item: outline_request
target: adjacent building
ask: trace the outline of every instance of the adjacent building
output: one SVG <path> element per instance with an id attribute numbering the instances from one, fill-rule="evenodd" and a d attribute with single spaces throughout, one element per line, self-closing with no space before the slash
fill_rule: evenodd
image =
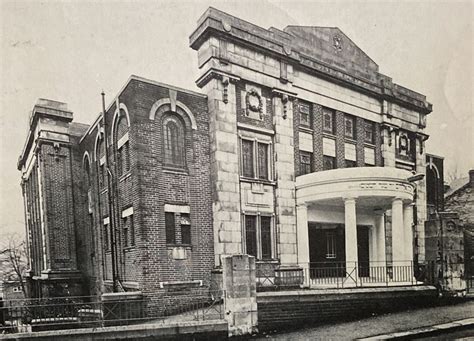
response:
<path id="1" fill-rule="evenodd" d="M 248 253 L 257 259 L 257 267 L 269 264 L 275 273 L 287 272 L 301 276 L 306 286 L 318 286 L 318 277 L 371 277 L 374 284 L 385 279 L 388 270 L 403 269 L 405 276 L 398 281 L 413 283 L 414 263 L 425 262 L 426 180 L 426 117 L 432 109 L 425 96 L 397 84 L 380 72 L 378 65 L 338 28 L 289 26 L 282 30 L 262 28 L 210 7 L 198 21 L 196 30 L 190 35 L 190 47 L 197 51 L 200 76 L 196 81 L 201 94 L 132 75 L 102 114 L 90 125 L 76 124 L 65 103 L 39 99 L 33 110 L 27 142 L 18 162 L 24 195 L 33 295 L 101 293 L 109 291 L 141 291 L 150 296 L 173 292 L 174 288 L 188 288 L 189 297 L 210 285 L 212 270 L 220 267 L 224 256 Z"/>

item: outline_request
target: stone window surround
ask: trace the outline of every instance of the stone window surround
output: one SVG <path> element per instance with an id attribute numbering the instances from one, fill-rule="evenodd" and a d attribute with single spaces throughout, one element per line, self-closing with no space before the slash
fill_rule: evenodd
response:
<path id="1" fill-rule="evenodd" d="M 245 216 L 256 216 L 256 234 L 257 242 L 256 240 L 257 249 L 257 253 L 256 260 L 274 260 L 277 258 L 276 253 L 276 242 L 275 219 L 275 215 L 272 213 L 256 211 L 243 211 L 242 214 L 241 224 L 242 226 L 241 230 L 242 232 L 242 253 L 245 254 L 247 253 L 246 239 L 246 235 Z M 266 217 L 270 217 L 270 229 L 271 237 L 270 235 L 271 249 L 271 258 L 267 259 L 262 259 L 261 221 L 262 216 Z"/>

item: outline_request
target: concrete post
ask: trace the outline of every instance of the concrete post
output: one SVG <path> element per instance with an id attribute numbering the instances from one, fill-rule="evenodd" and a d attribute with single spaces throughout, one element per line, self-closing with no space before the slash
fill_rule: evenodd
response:
<path id="1" fill-rule="evenodd" d="M 357 281 L 358 274 L 357 273 L 357 267 L 356 265 L 358 260 L 357 241 L 357 232 L 356 209 L 356 203 L 355 198 L 348 197 L 344 199 L 345 211 L 345 242 L 346 264 L 346 271 L 349 276 L 355 281 Z"/>
<path id="2" fill-rule="evenodd" d="M 256 286 L 256 272 L 255 257 L 246 255 L 235 255 L 222 258 L 223 278 L 223 290 L 225 290 L 225 317 L 229 325 L 229 336 L 244 335 L 251 334 L 257 331 L 257 309 Z"/>
<path id="3" fill-rule="evenodd" d="M 298 265 L 303 269 L 304 281 L 304 285 L 309 286 L 310 273 L 309 272 L 309 261 L 310 263 L 309 254 L 309 244 L 308 229 L 307 208 L 306 204 L 301 204 L 297 206 L 297 235 Z"/>

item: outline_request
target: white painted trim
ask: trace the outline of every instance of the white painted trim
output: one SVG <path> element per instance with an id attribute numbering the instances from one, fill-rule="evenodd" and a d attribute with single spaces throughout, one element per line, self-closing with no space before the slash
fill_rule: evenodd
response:
<path id="1" fill-rule="evenodd" d="M 120 139 L 117 143 L 117 149 L 120 149 L 125 143 L 129 141 L 129 132 L 125 132 L 127 133 L 121 138 Z"/>
<path id="2" fill-rule="evenodd" d="M 170 104 L 170 107 L 172 102 L 170 98 L 162 98 L 154 103 L 149 113 L 149 119 L 154 121 L 157 110 L 162 106 L 166 104 Z M 194 116 L 189 108 L 181 102 L 180 101 L 176 101 L 176 106 L 183 110 L 188 116 L 191 122 L 191 128 L 194 130 L 198 129 L 197 128 L 197 124 Z"/>
<path id="3" fill-rule="evenodd" d="M 190 213 L 190 209 L 189 205 L 179 205 L 165 204 L 164 208 L 165 212 L 184 213 Z"/>
<path id="4" fill-rule="evenodd" d="M 91 167 L 91 162 L 90 157 L 88 151 L 85 151 L 83 155 L 82 164 L 83 168 L 85 164 L 85 159 L 87 158 L 89 161 L 89 167 Z"/>
<path id="5" fill-rule="evenodd" d="M 116 127 L 118 117 L 119 119 L 120 114 L 120 110 L 123 110 L 125 113 L 126 118 L 128 127 L 130 127 L 130 118 L 128 110 L 125 104 L 123 103 L 119 103 L 118 108 L 116 108 L 113 118 L 112 123 L 112 141 L 115 141 Z M 118 98 L 117 101 L 118 103 Z"/>
<path id="6" fill-rule="evenodd" d="M 100 129 L 98 129 L 98 130 L 95 141 L 94 146 L 94 161 L 96 162 L 98 159 L 98 144 L 100 137 Z"/>
<path id="7" fill-rule="evenodd" d="M 129 217 L 127 216 L 133 215 L 134 212 L 133 207 L 134 206 L 132 206 L 122 211 L 122 218 Z"/>

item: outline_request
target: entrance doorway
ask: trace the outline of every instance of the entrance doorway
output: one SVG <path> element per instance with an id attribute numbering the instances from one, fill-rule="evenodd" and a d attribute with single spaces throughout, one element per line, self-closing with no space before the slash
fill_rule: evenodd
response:
<path id="1" fill-rule="evenodd" d="M 344 224 L 316 223 L 309 223 L 308 228 L 310 265 L 312 278 L 335 277 L 346 277 L 345 237 Z M 360 277 L 368 277 L 370 272 L 369 269 L 369 227 L 361 225 L 357 227 L 357 240 L 353 243 L 357 243 L 358 257 L 358 272 Z"/>

